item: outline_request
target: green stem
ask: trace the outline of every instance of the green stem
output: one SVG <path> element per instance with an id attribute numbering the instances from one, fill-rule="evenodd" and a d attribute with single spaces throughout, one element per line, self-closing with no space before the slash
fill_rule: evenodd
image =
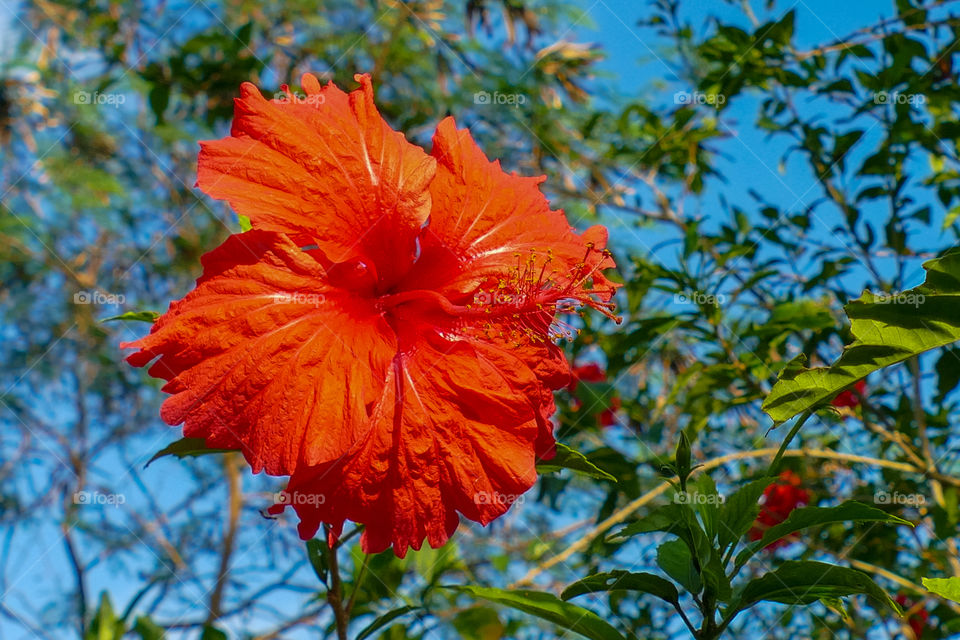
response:
<path id="1" fill-rule="evenodd" d="M 369 554 L 364 554 L 364 558 L 355 580 L 351 594 L 346 605 L 346 614 L 349 619 L 351 613 L 364 579 L 367 573 L 370 556 Z"/>
<path id="2" fill-rule="evenodd" d="M 690 631 L 693 636 L 696 637 L 698 636 L 698 632 L 696 628 L 689 619 L 685 613 L 680 605 L 676 605 L 675 608 L 684 623 Z"/>
<path id="3" fill-rule="evenodd" d="M 701 608 L 703 619 L 701 629 L 697 636 L 702 640 L 712 640 L 718 636 L 717 628 L 715 619 L 716 603 L 715 597 L 711 591 L 707 590 Z"/>
<path id="4" fill-rule="evenodd" d="M 334 545 L 335 548 L 339 548 L 341 547 L 352 538 L 363 531 L 364 527 L 363 525 L 359 525 L 353 529 L 346 534 L 337 539 Z"/>
<path id="5" fill-rule="evenodd" d="M 724 556 L 722 560 L 721 566 L 725 568 L 732 558 L 737 546 L 736 541 L 730 545 Z"/>
<path id="6" fill-rule="evenodd" d="M 343 603 L 343 589 L 340 574 L 336 547 L 327 548 L 327 554 L 329 573 L 331 580 L 330 587 L 327 592 L 327 599 L 333 611 L 337 632 L 338 640 L 348 640 L 347 634 L 349 619 Z"/>
<path id="7" fill-rule="evenodd" d="M 728 626 L 739 613 L 740 609 L 737 607 L 733 607 L 729 609 L 726 615 L 719 625 L 716 630 L 716 637 L 720 637 Z"/>
<path id="8" fill-rule="evenodd" d="M 772 477 L 776 476 L 782 459 L 790 443 L 799 431 L 803 425 L 813 413 L 812 409 L 804 412 L 794 425 L 782 443 L 777 453 L 771 463 L 768 469 L 768 475 Z"/>

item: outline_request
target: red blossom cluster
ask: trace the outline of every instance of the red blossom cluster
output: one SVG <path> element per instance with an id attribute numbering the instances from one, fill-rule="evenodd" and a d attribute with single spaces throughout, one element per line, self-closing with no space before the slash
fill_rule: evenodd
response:
<path id="1" fill-rule="evenodd" d="M 864 395 L 866 387 L 865 380 L 859 380 L 852 387 L 841 392 L 831 401 L 831 405 L 838 408 L 853 408 L 859 406 Z"/>
<path id="2" fill-rule="evenodd" d="M 930 616 L 928 611 L 921 606 L 918 608 L 917 603 L 904 594 L 898 594 L 894 600 L 908 613 L 907 621 L 913 632 L 916 640 L 922 638 L 923 632 L 928 622 Z"/>
<path id="3" fill-rule="evenodd" d="M 571 380 L 567 390 L 572 394 L 576 392 L 579 382 L 596 383 L 606 382 L 607 378 L 605 370 L 596 363 L 587 363 L 574 366 L 571 372 Z M 599 424 L 605 427 L 616 425 L 617 421 L 616 413 L 622 406 L 620 398 L 615 395 L 610 398 L 610 403 L 597 417 Z M 579 409 L 581 404 L 579 400 L 575 398 L 573 402 L 574 409 Z"/>
<path id="4" fill-rule="evenodd" d="M 769 528 L 785 521 L 792 511 L 797 508 L 809 504 L 811 497 L 810 492 L 802 487 L 802 480 L 797 474 L 789 470 L 785 470 L 779 476 L 778 480 L 767 487 L 761 500 L 761 509 L 753 526 L 748 533 L 750 540 L 755 541 L 760 540 Z M 789 538 L 784 538 L 767 545 L 767 549 L 776 549 L 789 544 Z"/>

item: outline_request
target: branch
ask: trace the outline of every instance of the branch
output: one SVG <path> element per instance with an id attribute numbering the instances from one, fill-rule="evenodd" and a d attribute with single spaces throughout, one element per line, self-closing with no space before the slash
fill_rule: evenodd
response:
<path id="1" fill-rule="evenodd" d="M 230 560 L 233 552 L 239 518 L 243 500 L 240 473 L 240 459 L 237 453 L 231 452 L 225 455 L 223 460 L 224 470 L 227 476 L 229 491 L 229 508 L 227 528 L 221 549 L 220 560 L 217 580 L 210 600 L 209 613 L 206 624 L 211 625 L 221 616 L 223 593 L 227 581 L 230 568 Z"/>
<path id="2" fill-rule="evenodd" d="M 343 602 L 343 588 L 339 568 L 337 550 L 339 545 L 327 545 L 327 550 L 329 573 L 331 580 L 331 585 L 327 592 L 327 599 L 333 611 L 337 630 L 337 635 L 339 640 L 348 640 L 347 632 L 349 621 Z M 327 537 L 329 541 L 329 531 Z"/>

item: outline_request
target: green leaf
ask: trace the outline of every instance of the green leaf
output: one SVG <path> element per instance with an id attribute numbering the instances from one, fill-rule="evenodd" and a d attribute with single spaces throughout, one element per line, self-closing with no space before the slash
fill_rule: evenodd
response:
<path id="1" fill-rule="evenodd" d="M 410 552 L 408 556 L 416 571 L 423 579 L 427 585 L 435 585 L 445 572 L 465 568 L 460 558 L 456 542 L 449 541 L 438 549 L 425 545 L 419 550 Z"/>
<path id="2" fill-rule="evenodd" d="M 686 481 L 691 471 L 691 451 L 689 439 L 687 437 L 685 431 L 681 430 L 680 432 L 675 454 L 675 469 L 677 473 L 681 487 L 685 487 Z"/>
<path id="3" fill-rule="evenodd" d="M 200 637 L 200 640 L 228 640 L 226 633 L 212 626 L 205 626 Z"/>
<path id="4" fill-rule="evenodd" d="M 706 537 L 711 542 L 715 539 L 719 525 L 718 518 L 720 509 L 719 504 L 720 498 L 715 484 L 710 475 L 703 473 L 692 483 L 693 493 L 686 496 L 693 499 L 693 507 L 697 512 L 703 522 Z"/>
<path id="5" fill-rule="evenodd" d="M 790 9 L 778 22 L 766 29 L 762 27 L 757 30 L 758 40 L 762 41 L 767 38 L 771 38 L 781 45 L 785 46 L 789 45 L 791 38 L 793 37 L 795 24 L 795 9 Z"/>
<path id="6" fill-rule="evenodd" d="M 556 456 L 548 461 L 537 462 L 536 468 L 539 473 L 550 473 L 568 469 L 576 473 L 598 479 L 618 482 L 614 476 L 598 467 L 591 462 L 581 453 L 561 443 L 556 443 Z"/>
<path id="7" fill-rule="evenodd" d="M 151 323 L 152 324 L 161 314 L 154 311 L 131 311 L 115 316 L 102 319 L 100 322 L 121 321 L 135 321 Z"/>
<path id="8" fill-rule="evenodd" d="M 155 116 L 157 125 L 164 123 L 164 112 L 169 104 L 170 94 L 170 85 L 167 83 L 158 83 L 153 86 L 148 95 L 148 99 L 152 110 Z"/>
<path id="9" fill-rule="evenodd" d="M 806 605 L 824 599 L 837 598 L 860 594 L 866 595 L 897 613 L 901 613 L 900 607 L 865 573 L 848 568 L 815 561 L 787 561 L 776 570 L 749 582 L 740 595 L 735 610 L 746 609 L 761 601 L 768 601 L 791 605 Z"/>
<path id="10" fill-rule="evenodd" d="M 100 598 L 99 605 L 85 633 L 85 640 L 120 640 L 125 632 L 125 626 L 121 620 L 118 620 L 107 592 L 102 592 Z"/>
<path id="11" fill-rule="evenodd" d="M 773 482 L 773 478 L 765 477 L 753 481 L 741 487 L 729 497 L 721 509 L 719 517 L 718 534 L 719 548 L 722 554 L 730 546 L 736 543 L 751 527 L 759 513 L 760 509 L 759 500 L 767 486 Z"/>
<path id="12" fill-rule="evenodd" d="M 505 627 L 496 610 L 490 607 L 482 606 L 476 606 L 459 612 L 451 622 L 461 638 L 465 640 L 486 640 L 497 639 L 505 637 Z"/>
<path id="13" fill-rule="evenodd" d="M 952 207 L 945 216 L 942 227 L 944 231 L 950 228 L 957 220 L 960 215 L 960 205 Z"/>
<path id="14" fill-rule="evenodd" d="M 922 582 L 923 586 L 933 593 L 949 600 L 960 603 L 960 577 L 942 578 L 927 578 L 923 577 Z"/>
<path id="15" fill-rule="evenodd" d="M 358 634 L 356 640 L 364 640 L 369 637 L 381 628 L 393 621 L 411 612 L 423 609 L 418 606 L 407 605 L 388 612 L 378 617 L 374 620 Z"/>
<path id="16" fill-rule="evenodd" d="M 325 585 L 327 584 L 328 566 L 328 557 L 327 559 L 328 546 L 326 541 L 314 538 L 306 542 L 307 555 L 313 569 L 319 580 Z"/>
<path id="17" fill-rule="evenodd" d="M 235 450 L 228 449 L 215 449 L 207 448 L 203 438 L 181 438 L 154 454 L 147 462 L 145 466 L 149 466 L 151 463 L 160 458 L 172 455 L 180 459 L 187 457 L 194 457 L 211 454 L 227 453 Z"/>
<path id="18" fill-rule="evenodd" d="M 133 629 L 133 631 L 139 635 L 141 640 L 163 640 L 164 636 L 164 629 L 155 623 L 149 618 L 145 616 L 141 616 L 136 619 Z"/>
<path id="19" fill-rule="evenodd" d="M 658 507 L 645 516 L 611 535 L 611 540 L 624 539 L 640 534 L 662 531 L 679 535 L 679 531 L 684 528 L 684 520 L 681 514 L 684 505 L 676 504 L 666 504 Z"/>
<path id="20" fill-rule="evenodd" d="M 923 263 L 927 273 L 926 281 L 920 286 L 895 296 L 878 296 L 866 291 L 860 299 L 847 305 L 845 310 L 852 323 L 851 329 L 855 338 L 835 363 L 828 368 L 805 369 L 784 371 L 763 404 L 763 408 L 778 425 L 829 400 L 845 389 L 874 371 L 903 361 L 930 350 L 948 345 L 960 339 L 960 250 L 953 249 L 939 258 Z"/>
<path id="21" fill-rule="evenodd" d="M 693 558 L 689 546 L 682 540 L 677 539 L 665 542 L 657 548 L 657 562 L 659 567 L 669 576 L 682 586 L 692 593 L 699 593 L 702 588 L 702 584 L 693 562 Z"/>
<path id="22" fill-rule="evenodd" d="M 824 606 L 840 615 L 844 621 L 849 621 L 851 617 L 842 599 L 837 597 L 823 597 L 819 600 Z"/>
<path id="23" fill-rule="evenodd" d="M 572 631 L 592 640 L 626 640 L 622 634 L 592 611 L 564 601 L 549 593 L 527 590 L 511 591 L 493 588 L 473 586 L 450 586 L 449 588 L 498 604 L 507 606 L 552 623 L 561 628 Z"/>
<path id="24" fill-rule="evenodd" d="M 704 584 L 705 592 L 709 593 L 713 593 L 718 601 L 723 602 L 729 601 L 732 596 L 732 589 L 729 577 L 726 574 L 724 564 L 717 553 L 712 553 L 707 562 L 702 565 L 701 572 Z"/>
<path id="25" fill-rule="evenodd" d="M 612 401 L 616 394 L 616 387 L 612 384 L 608 382 L 589 382 L 579 381 L 574 392 L 574 396 L 581 402 L 582 410 L 592 413 L 598 413 L 611 407 Z"/>
<path id="26" fill-rule="evenodd" d="M 568 600 L 574 597 L 590 593 L 622 590 L 629 591 L 636 591 L 653 595 L 675 606 L 679 606 L 679 595 L 675 586 L 668 581 L 656 575 L 648 573 L 635 573 L 619 570 L 609 572 L 594 574 L 571 584 L 565 588 L 561 595 L 562 600 Z"/>
<path id="27" fill-rule="evenodd" d="M 943 350 L 935 366 L 937 378 L 937 394 L 933 402 L 941 404 L 948 394 L 955 389 L 960 382 L 960 349 L 952 347 Z"/>
<path id="28" fill-rule="evenodd" d="M 910 522 L 871 506 L 855 501 L 847 501 L 835 507 L 804 507 L 793 510 L 785 521 L 767 529 L 761 539 L 747 546 L 737 557 L 734 574 L 756 553 L 768 545 L 791 534 L 810 527 L 843 522 L 882 522 L 914 526 Z"/>
<path id="29" fill-rule="evenodd" d="M 693 510 L 687 503 L 675 503 L 657 507 L 651 513 L 611 536 L 612 540 L 622 539 L 643 533 L 658 532 L 665 532 L 678 536 L 699 559 L 706 562 L 711 555 L 712 545 L 700 525 Z"/>

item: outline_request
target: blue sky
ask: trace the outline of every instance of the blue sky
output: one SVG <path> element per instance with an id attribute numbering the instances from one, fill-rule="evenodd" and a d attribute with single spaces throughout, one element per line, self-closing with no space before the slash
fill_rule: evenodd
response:
<path id="1" fill-rule="evenodd" d="M 700 212 L 707 221 L 725 220 L 720 203 L 721 194 L 753 214 L 757 208 L 746 194 L 751 189 L 785 211 L 797 211 L 819 197 L 822 191 L 805 160 L 796 153 L 783 167 L 779 164 L 791 141 L 785 136 L 772 136 L 754 126 L 759 105 L 756 92 L 748 92 L 730 101 L 719 128 L 730 137 L 712 145 L 722 151 L 713 164 L 726 183 L 713 180 L 700 200 L 686 210 Z M 650 29 L 637 28 L 637 21 L 648 15 L 647 3 L 634 0 L 582 0 L 588 17 L 573 29 L 579 39 L 598 42 L 607 54 L 600 66 L 611 77 L 600 80 L 608 92 L 671 106 L 675 92 L 695 90 L 671 67 L 667 41 L 658 38 Z M 864 0 L 845 2 L 830 0 L 792 0 L 778 2 L 770 15 L 762 11 L 766 2 L 750 1 L 761 22 L 779 18 L 792 9 L 796 14 L 795 42 L 800 51 L 829 43 L 895 14 L 894 0 Z M 700 35 L 709 29 L 707 16 L 716 16 L 749 30 L 753 29 L 737 3 L 730 4 L 716 0 L 681 1 L 681 15 Z M 848 126 L 865 128 L 864 140 L 848 156 L 853 162 L 866 156 L 859 148 L 870 150 L 882 131 L 871 122 L 859 121 Z M 812 233 L 821 238 L 830 238 L 836 221 L 827 207 L 816 213 Z M 637 250 L 654 246 L 664 237 L 645 229 L 641 240 L 627 231 L 628 245 Z M 849 111 L 821 102 L 799 106 L 808 113 L 819 112 L 828 118 Z M 859 292 L 868 281 L 866 271 L 853 269 L 844 281 L 849 291 Z M 924 276 L 918 259 L 910 270 L 902 290 L 920 283 Z M 880 220 L 887 215 L 880 204 L 864 206 L 863 219 Z M 886 276 L 892 274 L 895 265 L 892 259 L 880 265 Z M 870 73 L 870 62 L 853 59 L 851 63 Z M 934 220 L 943 206 L 934 206 Z M 657 258 L 670 263 L 661 251 Z M 883 222 L 873 222 L 876 230 Z M 647 247 L 636 247 L 635 241 Z"/>

